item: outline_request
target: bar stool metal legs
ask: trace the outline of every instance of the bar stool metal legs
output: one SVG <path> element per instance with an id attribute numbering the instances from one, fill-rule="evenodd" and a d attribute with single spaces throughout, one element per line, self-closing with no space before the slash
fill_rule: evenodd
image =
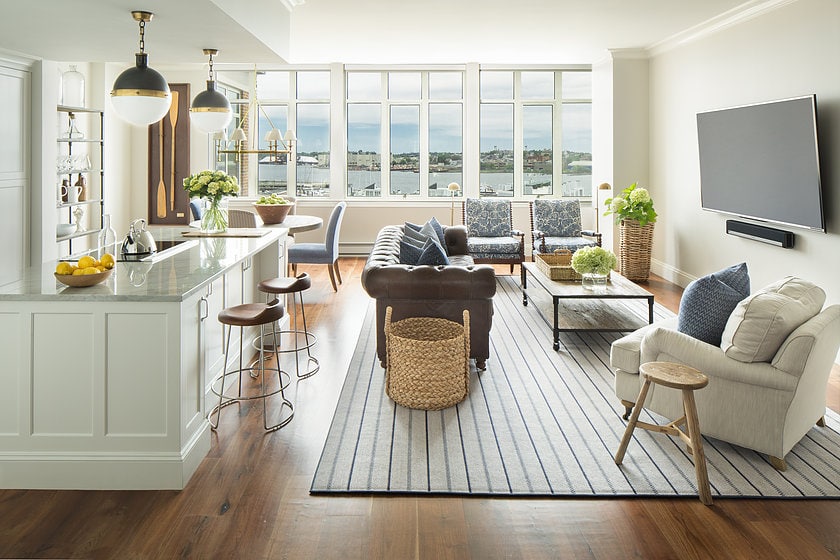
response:
<path id="1" fill-rule="evenodd" d="M 254 340 L 253 344 L 255 349 L 267 348 L 278 353 L 295 353 L 295 371 L 298 379 L 305 379 L 317 373 L 320 368 L 319 361 L 311 353 L 311 348 L 317 340 L 314 334 L 308 331 L 305 314 L 305 307 L 303 299 L 303 292 L 311 286 L 311 279 L 307 273 L 303 273 L 295 277 L 284 277 L 265 280 L 259 283 L 258 288 L 267 294 L 267 297 L 283 294 L 292 294 L 292 300 L 294 308 L 293 322 L 289 330 L 280 330 L 279 334 L 294 337 L 294 348 L 278 349 L 262 336 Z M 306 350 L 306 369 L 302 371 L 300 365 L 300 353 Z M 298 329 L 298 304 L 300 308 L 300 313 L 303 325 L 302 329 Z"/>
<path id="2" fill-rule="evenodd" d="M 225 309 L 219 315 L 219 320 L 227 326 L 224 363 L 222 371 L 211 384 L 211 391 L 219 397 L 218 404 L 209 411 L 208 420 L 214 432 L 218 427 L 221 409 L 236 402 L 259 399 L 263 400 L 263 411 L 264 429 L 268 432 L 277 430 L 288 424 L 294 416 L 294 406 L 284 395 L 291 382 L 291 375 L 280 369 L 279 356 L 275 351 L 276 367 L 268 367 L 264 348 L 260 348 L 260 358 L 250 366 L 243 366 L 243 327 L 260 325 L 260 339 L 270 335 L 276 350 L 278 333 L 274 322 L 285 314 L 281 303 L 276 299 L 266 304 L 246 304 Z M 231 328 L 239 325 L 240 331 L 238 368 L 228 371 L 228 360 L 230 353 Z M 242 374 L 246 370 L 251 377 L 260 379 L 260 393 L 249 395 L 243 395 Z M 279 422 L 269 426 L 267 398 L 280 394 Z M 225 394 L 226 378 L 231 375 L 238 375 L 238 388 L 236 396 Z M 277 371 L 278 386 L 270 391 L 266 386 L 266 373 Z M 265 329 L 270 325 L 271 330 L 268 334 Z M 220 390 L 216 390 L 217 383 L 221 383 Z M 288 410 L 288 414 L 284 416 L 284 410 Z M 214 423 L 212 418 L 215 413 L 216 418 Z"/>

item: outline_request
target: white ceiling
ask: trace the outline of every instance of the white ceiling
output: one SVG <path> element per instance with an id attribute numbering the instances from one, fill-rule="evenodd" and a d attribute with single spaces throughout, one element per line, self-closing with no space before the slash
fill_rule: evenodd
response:
<path id="1" fill-rule="evenodd" d="M 749 9 L 772 0 L 515 0 L 425 0 L 419 3 L 402 0 L 310 0 L 289 10 L 291 0 L 18 0 L 4 3 L 4 16 L 0 22 L 0 49 L 58 61 L 128 62 L 138 47 L 138 27 L 129 14 L 131 10 L 154 11 L 155 17 L 146 29 L 146 48 L 152 64 L 205 63 L 202 47 L 220 48 L 219 63 L 313 63 L 334 62 L 378 64 L 471 62 L 494 63 L 590 63 L 603 57 L 607 49 L 648 47 L 729 12 Z"/>

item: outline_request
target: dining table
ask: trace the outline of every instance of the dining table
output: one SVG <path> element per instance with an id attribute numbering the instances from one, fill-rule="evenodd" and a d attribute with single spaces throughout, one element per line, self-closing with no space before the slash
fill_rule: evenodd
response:
<path id="1" fill-rule="evenodd" d="M 257 223 L 258 227 L 273 228 L 287 228 L 290 235 L 320 229 L 323 225 L 323 219 L 317 216 L 298 214 L 289 214 L 281 223 L 275 224 L 263 224 L 257 216 Z"/>

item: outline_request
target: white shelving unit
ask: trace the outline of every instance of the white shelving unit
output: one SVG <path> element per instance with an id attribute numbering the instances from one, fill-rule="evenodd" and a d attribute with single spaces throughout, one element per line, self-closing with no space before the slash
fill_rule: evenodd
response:
<path id="1" fill-rule="evenodd" d="M 58 122 L 57 126 L 58 160 L 56 164 L 57 175 L 56 188 L 56 207 L 58 214 L 58 223 L 76 224 L 74 213 L 80 208 L 86 214 L 80 223 L 83 229 L 57 238 L 59 259 L 71 260 L 96 248 L 97 242 L 96 235 L 103 229 L 104 211 L 104 170 L 102 166 L 104 151 L 104 115 L 103 110 L 59 105 L 57 109 Z M 74 202 L 62 200 L 61 191 L 62 180 L 66 180 L 72 187 L 79 176 L 85 177 L 87 183 L 86 200 Z M 74 156 L 86 156 L 91 165 L 64 167 L 60 162 L 69 160 Z M 84 136 L 80 138 L 67 138 L 70 122 L 75 118 Z"/>

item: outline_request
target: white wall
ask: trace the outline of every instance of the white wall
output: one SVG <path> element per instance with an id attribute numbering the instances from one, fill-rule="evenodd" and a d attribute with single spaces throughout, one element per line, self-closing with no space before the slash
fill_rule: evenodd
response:
<path id="1" fill-rule="evenodd" d="M 799 275 L 825 288 L 830 303 L 840 303 L 840 264 L 836 258 L 840 240 L 840 177 L 837 164 L 840 148 L 840 5 L 836 0 L 800 0 L 689 43 L 654 53 L 650 61 L 650 188 L 659 214 L 653 242 L 653 271 L 684 285 L 694 278 L 746 260 L 754 290 L 786 275 Z M 699 169 L 695 115 L 699 111 L 797 96 L 816 93 L 827 235 L 796 229 L 796 244 L 794 249 L 783 249 L 725 234 L 725 216 L 700 210 Z"/>

